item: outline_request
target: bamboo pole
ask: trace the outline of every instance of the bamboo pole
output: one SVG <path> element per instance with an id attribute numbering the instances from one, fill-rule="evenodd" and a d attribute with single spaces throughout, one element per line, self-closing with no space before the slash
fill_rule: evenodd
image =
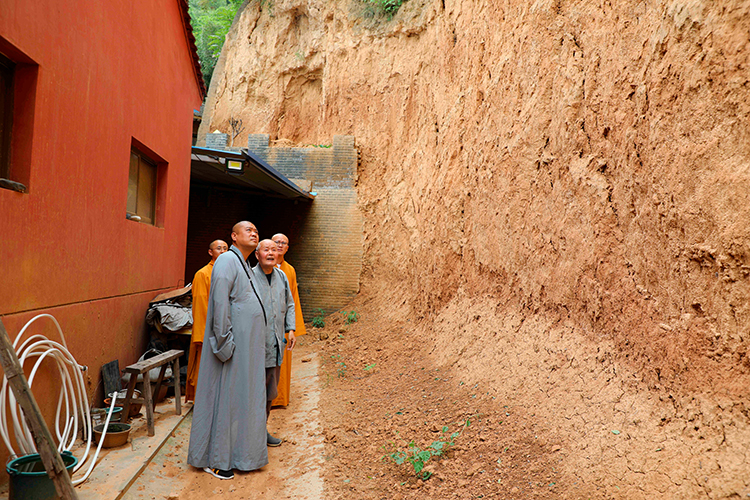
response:
<path id="1" fill-rule="evenodd" d="M 48 475 L 53 481 L 58 496 L 64 500 L 77 500 L 77 496 L 63 461 L 54 444 L 53 439 L 29 386 L 22 367 L 0 317 L 0 363 L 16 399 L 22 408 L 25 419 L 30 429 L 40 456 Z"/>

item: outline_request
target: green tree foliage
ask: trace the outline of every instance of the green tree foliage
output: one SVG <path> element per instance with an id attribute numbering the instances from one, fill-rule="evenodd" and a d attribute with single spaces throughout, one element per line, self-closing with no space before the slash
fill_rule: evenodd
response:
<path id="1" fill-rule="evenodd" d="M 189 10 L 205 84 L 208 88 L 217 61 L 226 37 L 235 16 L 244 0 L 189 0 Z"/>

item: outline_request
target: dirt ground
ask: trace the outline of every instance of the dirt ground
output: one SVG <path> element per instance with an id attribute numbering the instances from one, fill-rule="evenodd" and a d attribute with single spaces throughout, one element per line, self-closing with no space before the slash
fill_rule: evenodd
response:
<path id="1" fill-rule="evenodd" d="M 220 481 L 185 464 L 191 422 L 187 418 L 124 498 L 131 499 L 203 499 L 226 493 L 238 498 L 349 499 L 373 500 L 418 498 L 453 499 L 494 498 L 517 499 L 542 498 L 584 499 L 749 498 L 747 452 L 748 430 L 737 417 L 741 404 L 690 396 L 644 386 L 627 367 L 612 360 L 605 343 L 589 344 L 571 332 L 559 334 L 562 328 L 529 316 L 522 324 L 510 317 L 505 327 L 491 322 L 455 327 L 487 306 L 483 299 L 462 308 L 446 307 L 435 322 L 412 318 L 398 296 L 361 294 L 347 309 L 359 312 L 359 321 L 347 325 L 341 312 L 326 317 L 326 328 L 311 328 L 294 353 L 292 402 L 287 408 L 274 410 L 269 429 L 286 440 L 282 447 L 269 450 L 270 464 L 257 472 L 237 474 L 233 481 Z M 415 446 L 424 451 L 432 445 L 445 452 L 426 461 L 427 479 L 418 478 L 409 462 L 397 464 L 390 456 Z M 480 340 L 457 349 L 443 342 L 450 330 L 461 337 L 484 334 L 495 329 L 501 333 L 490 350 Z"/>
<path id="2" fill-rule="evenodd" d="M 322 331 L 330 338 L 320 343 L 322 379 L 324 385 L 321 406 L 326 438 L 326 498 L 396 499 L 409 498 L 565 498 L 578 486 L 561 474 L 560 462 L 564 459 L 560 446 L 539 436 L 536 431 L 541 419 L 518 406 L 514 400 L 497 400 L 496 391 L 484 383 L 467 384 L 451 369 L 435 366 L 425 354 L 423 338 L 408 331 L 413 326 L 407 321 L 386 325 L 365 313 L 359 322 L 347 326 L 337 317 Z M 424 469 L 432 474 L 427 480 L 419 479 L 408 461 L 399 466 L 389 456 L 395 452 L 409 450 L 411 441 L 423 451 L 436 441 L 446 443 L 445 455 L 429 458 Z"/>
<path id="3" fill-rule="evenodd" d="M 488 297 L 459 298 L 429 318 L 411 314 L 404 290 L 381 292 L 362 295 L 348 307 L 361 313 L 359 321 L 345 326 L 341 313 L 329 316 L 326 328 L 311 331 L 311 336 L 329 337 L 318 342 L 322 391 L 320 407 L 326 446 L 324 472 L 326 483 L 325 498 L 395 499 L 400 498 L 615 498 L 619 499 L 694 498 L 750 498 L 747 478 L 750 472 L 745 445 L 750 437 L 741 402 L 703 394 L 685 394 L 662 387 L 649 387 L 630 366 L 617 360 L 608 341 L 588 342 L 574 326 L 546 321 L 543 314 L 526 316 L 486 314 L 501 303 Z M 411 441 L 423 451 L 436 441 L 447 442 L 453 432 L 461 432 L 444 456 L 428 460 L 426 468 L 433 475 L 425 481 L 418 479 L 408 463 L 397 465 L 388 455 L 409 448 Z"/>
<path id="4" fill-rule="evenodd" d="M 324 499 L 322 471 L 324 448 L 318 408 L 320 392 L 317 346 L 308 345 L 303 336 L 293 359 L 294 379 L 292 383 L 293 398 L 288 408 L 275 408 L 268 425 L 271 433 L 284 439 L 282 446 L 277 448 L 269 448 L 269 464 L 258 471 L 248 472 L 235 472 L 235 478 L 230 481 L 223 481 L 186 464 L 192 418 L 192 412 L 183 420 L 143 472 L 128 489 L 122 497 L 126 500 L 180 499 L 185 500 L 202 500 L 220 495 L 228 495 L 236 499 L 279 498 L 306 500 Z"/>
<path id="5" fill-rule="evenodd" d="M 191 420 L 188 416 L 125 496 L 126 499 L 202 499 L 229 493 L 235 498 L 357 499 L 444 498 L 542 498 L 565 497 L 566 492 L 575 491 L 576 483 L 566 483 L 558 464 L 562 459 L 561 448 L 536 434 L 538 418 L 509 401 L 497 401 L 494 390 L 482 384 L 467 385 L 449 369 L 436 367 L 419 351 L 425 347 L 418 337 L 405 335 L 409 322 L 391 324 L 385 331 L 373 310 L 363 310 L 360 320 L 347 326 L 339 315 L 329 315 L 327 328 L 310 330 L 311 334 L 302 338 L 295 355 L 293 398 L 289 407 L 275 409 L 270 424 L 271 431 L 286 440 L 282 447 L 269 450 L 270 464 L 259 471 L 236 474 L 234 481 L 220 481 L 185 464 Z M 425 471 L 431 475 L 427 480 L 418 479 L 409 463 L 397 465 L 387 456 L 399 450 L 408 450 L 410 440 L 423 449 L 436 441 L 444 443 L 444 455 L 427 460 Z M 300 381 L 311 366 L 316 373 L 310 385 Z"/>

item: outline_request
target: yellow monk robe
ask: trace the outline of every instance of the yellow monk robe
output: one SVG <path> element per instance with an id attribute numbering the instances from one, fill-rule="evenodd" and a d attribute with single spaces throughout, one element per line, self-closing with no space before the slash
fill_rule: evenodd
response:
<path id="1" fill-rule="evenodd" d="M 193 323 L 188 362 L 188 367 L 185 394 L 186 401 L 194 401 L 199 371 L 199 366 L 206 324 L 207 308 L 211 277 L 214 262 L 212 261 L 197 272 L 194 277 L 192 285 L 192 305 Z"/>
<path id="2" fill-rule="evenodd" d="M 292 351 L 286 350 L 284 354 L 283 362 L 280 368 L 280 376 L 278 386 L 278 396 L 272 401 L 272 406 L 288 406 L 290 399 L 291 367 L 292 365 Z M 306 334 L 302 311 L 298 291 L 295 268 L 285 261 L 281 264 L 276 266 L 283 271 L 287 277 L 289 282 L 295 305 L 295 319 L 296 327 L 295 336 L 298 337 Z"/>

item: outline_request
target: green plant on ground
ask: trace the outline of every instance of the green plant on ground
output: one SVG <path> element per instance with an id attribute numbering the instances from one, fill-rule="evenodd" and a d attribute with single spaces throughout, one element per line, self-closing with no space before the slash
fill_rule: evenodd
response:
<path id="1" fill-rule="evenodd" d="M 353 310 L 351 311 L 343 311 L 344 321 L 346 325 L 348 325 L 354 323 L 358 321 L 360 314 Z"/>
<path id="2" fill-rule="evenodd" d="M 398 450 L 384 456 L 398 465 L 402 465 L 407 462 L 412 465 L 415 474 L 418 479 L 425 481 L 432 476 L 432 472 L 423 470 L 428 461 L 435 457 L 440 457 L 455 445 L 455 439 L 460 436 L 461 432 L 470 425 L 470 419 L 467 419 L 460 430 L 447 435 L 449 428 L 443 425 L 441 439 L 435 441 L 426 448 L 422 449 L 417 446 L 413 440 L 409 443 L 406 451 Z"/>
<path id="3" fill-rule="evenodd" d="M 312 322 L 312 326 L 316 328 L 321 328 L 325 327 L 325 319 L 324 321 L 325 311 L 321 308 L 317 308 L 315 311 L 316 316 L 313 317 Z"/>
<path id="4" fill-rule="evenodd" d="M 364 0 L 369 4 L 373 6 L 377 10 L 381 13 L 387 16 L 389 20 L 395 15 L 401 6 L 407 0 Z"/>
<path id="5" fill-rule="evenodd" d="M 376 363 L 373 363 L 366 365 L 364 368 L 365 371 L 369 371 L 373 369 L 376 365 Z"/>
<path id="6" fill-rule="evenodd" d="M 335 365 L 336 371 L 336 375 L 340 378 L 346 377 L 346 363 L 341 360 L 341 354 L 332 354 L 331 357 L 331 361 L 333 361 Z M 330 374 L 326 373 L 328 377 L 326 381 L 326 387 L 330 381 Z"/>
<path id="7" fill-rule="evenodd" d="M 341 355 L 331 355 L 331 360 L 335 362 L 337 369 L 337 374 L 339 378 L 345 377 L 346 373 L 347 366 L 344 361 L 341 360 Z"/>

